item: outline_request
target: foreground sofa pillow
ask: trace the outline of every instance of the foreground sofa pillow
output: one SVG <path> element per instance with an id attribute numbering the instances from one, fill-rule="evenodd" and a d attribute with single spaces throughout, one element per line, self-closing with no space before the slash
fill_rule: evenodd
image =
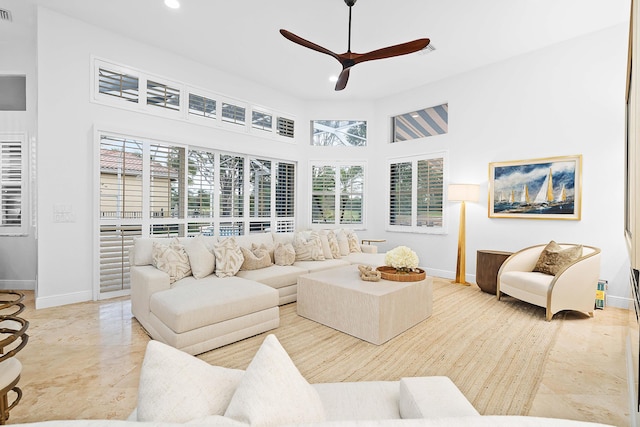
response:
<path id="1" fill-rule="evenodd" d="M 183 423 L 193 420 L 215 415 L 223 415 L 243 375 L 243 371 L 211 365 L 195 357 L 160 342 L 152 340 L 148 343 L 142 364 L 138 392 L 137 421 L 149 421 Z"/>
<path id="2" fill-rule="evenodd" d="M 318 393 L 306 380 L 300 373 L 274 334 L 270 334 L 266 338 L 249 365 L 224 415 L 249 424 L 253 427 L 267 427 L 298 423 L 308 423 L 325 421 L 324 409 Z"/>

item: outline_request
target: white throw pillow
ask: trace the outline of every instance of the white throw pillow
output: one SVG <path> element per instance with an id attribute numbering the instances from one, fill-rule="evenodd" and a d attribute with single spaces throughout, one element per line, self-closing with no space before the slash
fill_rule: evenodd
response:
<path id="1" fill-rule="evenodd" d="M 350 253 L 358 253 L 362 252 L 360 245 L 359 239 L 357 235 L 354 230 L 349 229 L 345 229 L 345 233 L 347 237 L 348 244 Z"/>
<path id="2" fill-rule="evenodd" d="M 282 244 L 284 243 L 277 243 L 274 250 L 275 265 L 286 266 L 293 265 L 296 259 L 296 253 L 294 248 L 291 243 Z"/>
<path id="3" fill-rule="evenodd" d="M 295 236 L 293 245 L 296 253 L 296 261 L 325 260 L 322 248 L 320 237 L 317 231 L 306 231 L 302 232 L 297 232 Z"/>
<path id="4" fill-rule="evenodd" d="M 152 421 L 172 423 L 182 423 L 213 415 L 223 415 L 243 375 L 243 371 L 211 365 L 195 357 L 162 343 L 153 340 L 148 343 L 142 364 L 138 391 L 137 414 L 137 421 Z"/>
<path id="5" fill-rule="evenodd" d="M 210 275 L 215 271 L 215 256 L 206 246 L 200 237 L 196 237 L 187 240 L 184 245 L 186 252 L 188 256 L 191 269 L 193 275 L 196 279 L 200 279 Z"/>
<path id="6" fill-rule="evenodd" d="M 252 427 L 267 427 L 298 423 L 306 423 L 321 422 L 325 420 L 325 413 L 318 393 L 306 380 L 300 373 L 274 334 L 270 334 L 266 338 L 248 367 L 224 415 L 239 421 L 251 424 Z"/>
<path id="7" fill-rule="evenodd" d="M 192 274 L 188 256 L 183 245 L 174 240 L 168 244 L 164 244 L 156 242 L 152 242 L 152 265 L 169 275 L 170 285 L 177 281 Z"/>
<path id="8" fill-rule="evenodd" d="M 328 231 L 326 230 L 320 230 L 319 233 L 323 254 L 326 260 L 327 259 L 333 259 L 333 255 L 331 249 L 328 238 Z"/>
<path id="9" fill-rule="evenodd" d="M 233 237 L 226 238 L 214 246 L 214 252 L 216 260 L 215 272 L 216 276 L 221 277 L 221 278 L 234 276 L 240 269 L 244 260 L 241 250 Z"/>
<path id="10" fill-rule="evenodd" d="M 350 253 L 348 237 L 344 229 L 340 229 L 335 231 L 335 232 L 339 247 L 341 256 L 346 256 Z"/>

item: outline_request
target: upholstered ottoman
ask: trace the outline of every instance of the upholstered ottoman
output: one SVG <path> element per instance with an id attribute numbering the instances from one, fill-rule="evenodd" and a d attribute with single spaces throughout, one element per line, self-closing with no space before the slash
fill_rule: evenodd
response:
<path id="1" fill-rule="evenodd" d="M 204 279 L 183 281 L 179 286 L 152 294 L 149 301 L 150 314 L 149 319 L 150 335 L 155 339 L 194 355 L 279 327 L 279 298 L 277 290 L 260 283 L 237 277 L 220 278 L 210 276 Z"/>

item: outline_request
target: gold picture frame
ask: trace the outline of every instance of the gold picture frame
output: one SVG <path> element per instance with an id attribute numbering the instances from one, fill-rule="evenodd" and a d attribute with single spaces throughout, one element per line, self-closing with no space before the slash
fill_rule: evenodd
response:
<path id="1" fill-rule="evenodd" d="M 541 158 L 529 160 L 494 162 L 489 164 L 489 181 L 488 214 L 490 218 L 550 219 L 565 220 L 581 220 L 582 184 L 582 155 Z"/>

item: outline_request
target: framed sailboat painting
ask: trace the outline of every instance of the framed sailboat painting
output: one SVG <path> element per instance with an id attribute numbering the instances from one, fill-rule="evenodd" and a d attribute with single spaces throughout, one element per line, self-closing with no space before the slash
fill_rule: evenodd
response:
<path id="1" fill-rule="evenodd" d="M 498 162 L 489 163 L 489 217 L 505 218 L 546 219 L 581 220 L 581 185 L 582 155 L 553 157 L 529 160 Z"/>

